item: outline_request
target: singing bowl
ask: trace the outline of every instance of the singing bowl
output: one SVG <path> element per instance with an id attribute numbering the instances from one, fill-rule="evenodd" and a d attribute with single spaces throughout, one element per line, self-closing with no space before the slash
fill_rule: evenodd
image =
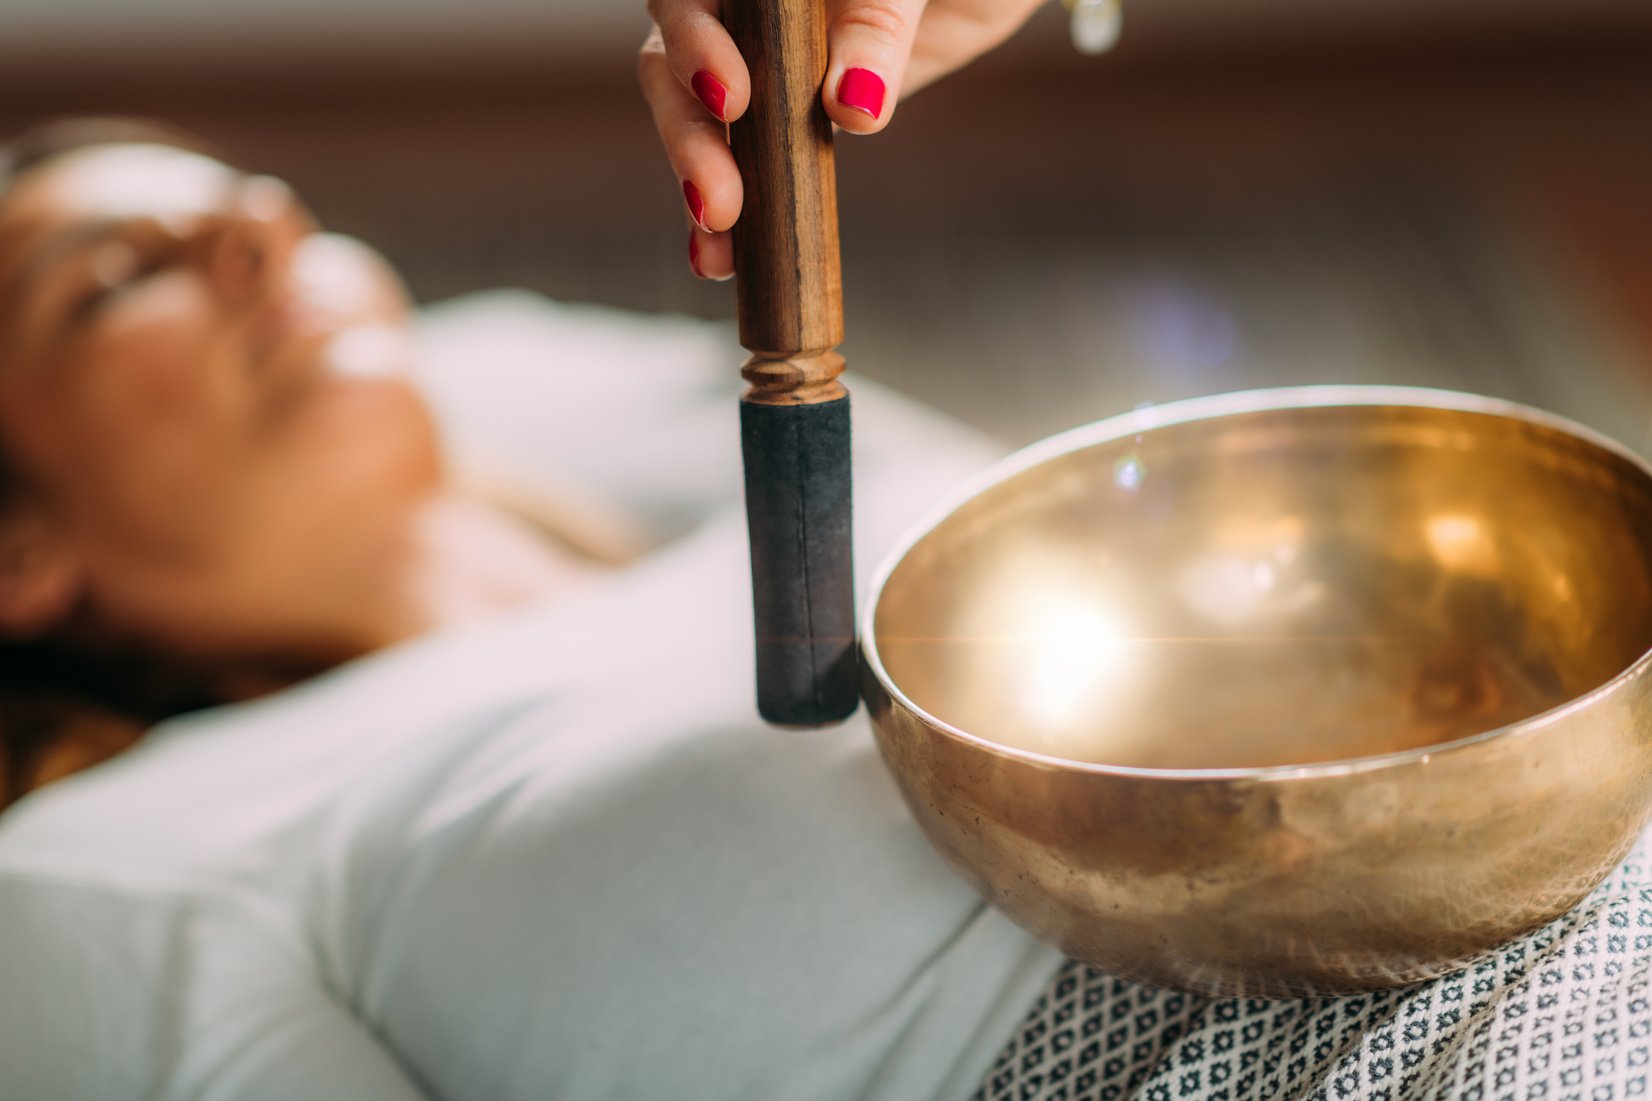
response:
<path id="1" fill-rule="evenodd" d="M 1488 398 L 1406 388 L 1321 387 L 1244 393 L 1156 407 L 1072 431 L 1012 457 L 910 538 L 884 568 L 861 615 L 863 687 L 880 747 L 918 824 L 941 855 L 1012 919 L 1072 956 L 1120 976 L 1215 995 L 1303 996 L 1407 984 L 1457 969 L 1571 909 L 1621 860 L 1648 818 L 1652 787 L 1652 468 L 1621 446 L 1556 416 Z"/>

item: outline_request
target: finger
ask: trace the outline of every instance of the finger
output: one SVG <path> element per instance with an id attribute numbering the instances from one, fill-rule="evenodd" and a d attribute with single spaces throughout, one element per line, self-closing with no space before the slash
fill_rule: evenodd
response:
<path id="1" fill-rule="evenodd" d="M 713 117 L 725 122 L 739 118 L 748 105 L 750 92 L 749 75 L 744 61 L 718 16 L 719 0 L 649 0 L 648 7 L 664 46 L 664 55 L 675 78 L 681 86 L 695 97 Z"/>
<path id="2" fill-rule="evenodd" d="M 677 81 L 668 63 L 660 35 L 651 35 L 639 56 L 639 80 L 670 163 L 681 184 L 685 207 L 697 224 L 709 231 L 726 231 L 738 217 L 744 198 L 739 172 L 727 143 L 726 126 L 711 116 L 694 96 Z"/>
<path id="3" fill-rule="evenodd" d="M 829 63 L 822 97 L 828 114 L 842 129 L 855 133 L 873 133 L 886 127 L 897 101 L 925 0 L 839 0 L 831 10 L 828 31 Z"/>
<path id="4" fill-rule="evenodd" d="M 728 280 L 734 273 L 732 236 L 729 232 L 709 233 L 696 227 L 690 227 L 689 258 L 691 270 L 699 278 L 717 281 Z"/>
<path id="5" fill-rule="evenodd" d="M 906 97 L 937 79 L 966 65 L 1008 40 L 1046 0 L 949 0 L 927 8 L 920 22 L 902 85 L 902 96 Z"/>

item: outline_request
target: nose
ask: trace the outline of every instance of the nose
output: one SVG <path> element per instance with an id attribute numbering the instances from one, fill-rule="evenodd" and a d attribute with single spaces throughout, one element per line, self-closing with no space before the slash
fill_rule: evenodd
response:
<path id="1" fill-rule="evenodd" d="M 204 253 L 205 266 L 212 283 L 227 302 L 241 304 L 257 299 L 288 266 L 295 245 L 313 228 L 288 186 L 273 177 L 253 176 L 238 180 L 225 204 L 221 221 L 217 221 Z"/>

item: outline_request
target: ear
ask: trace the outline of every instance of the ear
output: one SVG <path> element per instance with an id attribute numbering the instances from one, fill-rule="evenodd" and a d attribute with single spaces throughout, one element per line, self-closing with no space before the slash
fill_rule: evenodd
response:
<path id="1" fill-rule="evenodd" d="M 64 621 L 80 596 L 85 582 L 81 563 L 65 533 L 41 509 L 25 506 L 0 512 L 0 635 L 16 639 L 37 637 Z"/>

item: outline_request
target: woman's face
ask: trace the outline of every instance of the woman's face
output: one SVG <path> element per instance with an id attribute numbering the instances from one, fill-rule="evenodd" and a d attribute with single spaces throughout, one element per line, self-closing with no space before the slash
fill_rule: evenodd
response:
<path id="1" fill-rule="evenodd" d="M 48 547 L 73 557 L 76 588 L 130 628 L 201 634 L 205 617 L 231 623 L 301 593 L 437 484 L 440 471 L 433 427 L 423 403 L 402 373 L 407 349 L 404 293 L 383 260 L 357 242 L 321 233 L 284 184 L 246 175 L 209 158 L 165 145 L 116 143 L 63 153 L 25 172 L 0 202 L 0 447 L 30 489 L 53 534 Z"/>

